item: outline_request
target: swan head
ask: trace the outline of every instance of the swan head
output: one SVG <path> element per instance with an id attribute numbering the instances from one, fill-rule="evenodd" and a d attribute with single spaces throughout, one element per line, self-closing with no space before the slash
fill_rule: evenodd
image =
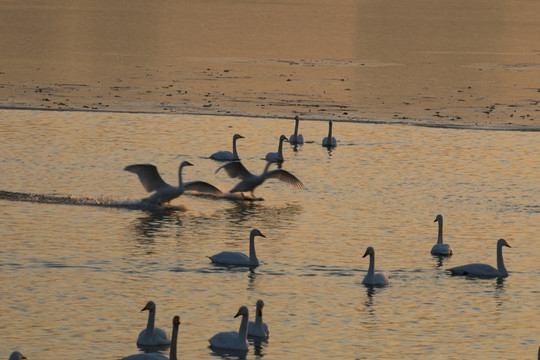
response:
<path id="1" fill-rule="evenodd" d="M 177 314 L 175 317 L 174 315 L 173 322 L 173 326 L 179 326 L 181 324 L 180 319 L 180 318 Z"/>
<path id="2" fill-rule="evenodd" d="M 365 254 L 362 256 L 365 257 L 369 255 L 374 254 L 374 249 L 372 247 L 368 247 L 366 250 Z"/>
<path id="3" fill-rule="evenodd" d="M 245 137 L 239 134 L 235 134 L 233 137 L 233 139 L 234 141 L 240 138 L 245 138 Z"/>
<path id="4" fill-rule="evenodd" d="M 263 300 L 258 300 L 256 304 L 256 308 L 258 316 L 262 316 L 262 312 L 264 305 L 264 304 Z"/>
<path id="5" fill-rule="evenodd" d="M 145 306 L 141 311 L 149 310 L 150 311 L 154 311 L 156 310 L 156 306 L 154 302 L 153 301 L 149 301 Z"/>
<path id="6" fill-rule="evenodd" d="M 298 122 L 299 120 L 299 116 L 297 114 L 294 119 L 296 119 L 294 120 Z"/>
<path id="7" fill-rule="evenodd" d="M 233 317 L 235 318 L 239 316 L 248 316 L 249 312 L 247 307 L 245 306 L 241 306 L 238 311 L 236 315 Z"/>
<path id="8" fill-rule="evenodd" d="M 23 354 L 17 351 L 15 351 L 10 355 L 9 359 L 12 360 L 18 360 L 27 359 Z"/>
<path id="9" fill-rule="evenodd" d="M 503 239 L 499 239 L 497 243 L 497 246 L 500 247 L 505 246 L 511 248 L 511 246 L 506 242 L 507 241 Z"/>
<path id="10" fill-rule="evenodd" d="M 180 168 L 183 168 L 185 166 L 193 166 L 193 164 L 187 161 L 183 161 L 180 166 Z"/>
<path id="11" fill-rule="evenodd" d="M 332 127 L 333 123 L 333 122 L 331 119 L 329 122 L 329 126 Z"/>
<path id="12" fill-rule="evenodd" d="M 287 141 L 288 141 L 288 139 L 285 135 L 281 135 L 280 138 L 280 142 Z"/>
<path id="13" fill-rule="evenodd" d="M 250 237 L 254 237 L 257 236 L 266 237 L 265 235 L 261 233 L 258 229 L 252 229 L 250 233 Z"/>
<path id="14" fill-rule="evenodd" d="M 438 214 L 435 219 L 434 222 L 441 222 L 442 220 L 442 215 L 440 214 Z"/>

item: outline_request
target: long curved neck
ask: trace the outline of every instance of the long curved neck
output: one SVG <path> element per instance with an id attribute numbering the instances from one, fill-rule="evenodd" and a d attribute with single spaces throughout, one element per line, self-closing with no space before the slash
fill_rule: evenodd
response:
<path id="1" fill-rule="evenodd" d="M 260 329 L 258 328 L 262 328 L 263 323 L 262 316 L 262 310 L 258 309 L 257 309 L 256 313 L 255 324 L 255 328 Z"/>
<path id="2" fill-rule="evenodd" d="M 506 275 L 507 273 L 507 271 L 504 264 L 502 250 L 502 245 L 498 245 L 497 248 L 497 268 L 499 273 Z"/>
<path id="3" fill-rule="evenodd" d="M 332 132 L 332 124 L 330 121 L 329 126 L 328 136 L 328 140 L 331 144 Z"/>
<path id="4" fill-rule="evenodd" d="M 267 173 L 269 166 L 270 168 L 271 163 L 269 162 L 267 162 L 263 171 L 262 175 L 264 175 Z"/>
<path id="5" fill-rule="evenodd" d="M 299 124 L 299 119 L 296 119 L 295 123 L 295 127 L 294 134 L 296 138 L 298 134 Z"/>
<path id="6" fill-rule="evenodd" d="M 248 341 L 247 340 L 248 322 L 248 315 L 243 315 L 239 330 L 239 339 Z"/>
<path id="7" fill-rule="evenodd" d="M 177 342 L 179 327 L 176 323 L 173 327 L 173 331 L 171 337 L 171 342 L 170 349 L 169 360 L 177 360 Z"/>
<path id="8" fill-rule="evenodd" d="M 282 151 L 283 143 L 284 139 L 281 138 L 279 143 L 278 152 L 278 157 L 281 158 L 282 158 Z"/>
<path id="9" fill-rule="evenodd" d="M 374 252 L 371 252 L 370 255 L 370 263 L 367 276 L 374 276 L 374 272 L 375 256 Z"/>
<path id="10" fill-rule="evenodd" d="M 149 313 L 147 325 L 147 330 L 152 331 L 154 330 L 155 324 L 155 310 L 149 310 Z"/>
<path id="11" fill-rule="evenodd" d="M 255 235 L 250 235 L 249 255 L 251 265 L 258 265 L 259 263 L 256 255 L 254 239 L 255 239 Z"/>
<path id="12" fill-rule="evenodd" d="M 438 220 L 438 237 L 437 244 L 443 244 L 443 222 L 442 218 Z"/>
<path id="13" fill-rule="evenodd" d="M 239 158 L 237 152 L 236 144 L 237 138 L 235 138 L 237 137 L 233 138 L 233 158 L 234 160 L 238 160 Z"/>
<path id="14" fill-rule="evenodd" d="M 181 189 L 183 189 L 182 172 L 183 166 L 180 166 L 178 171 L 178 175 L 179 187 Z"/>

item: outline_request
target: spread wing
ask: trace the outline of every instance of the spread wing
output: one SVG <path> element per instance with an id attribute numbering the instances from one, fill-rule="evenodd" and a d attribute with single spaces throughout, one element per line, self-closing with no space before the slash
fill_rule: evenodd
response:
<path id="1" fill-rule="evenodd" d="M 156 191 L 168 185 L 164 181 L 159 174 L 156 166 L 149 164 L 134 164 L 134 165 L 125 166 L 124 170 L 137 174 L 141 183 L 147 192 Z"/>
<path id="2" fill-rule="evenodd" d="M 243 165 L 240 161 L 234 161 L 223 165 L 216 170 L 215 173 L 217 173 L 221 168 L 225 169 L 228 174 L 231 178 L 237 178 L 244 179 L 252 175 Z"/>
<path id="3" fill-rule="evenodd" d="M 195 191 L 212 195 L 219 197 L 221 197 L 224 195 L 222 191 L 216 187 L 206 182 L 202 181 L 193 181 L 189 182 L 185 182 L 183 185 L 185 191 Z"/>
<path id="4" fill-rule="evenodd" d="M 267 172 L 265 175 L 266 179 L 268 179 L 273 178 L 289 184 L 299 189 L 303 189 L 305 187 L 304 186 L 301 181 L 292 174 L 285 170 L 281 169 L 278 169 Z"/>

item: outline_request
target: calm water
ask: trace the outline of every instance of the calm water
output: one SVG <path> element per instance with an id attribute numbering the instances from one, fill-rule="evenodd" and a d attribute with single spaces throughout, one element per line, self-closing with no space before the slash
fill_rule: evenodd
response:
<path id="1" fill-rule="evenodd" d="M 247 359 L 315 359 L 331 357 L 342 359 L 465 358 L 534 359 L 540 342 L 538 245 L 540 150 L 537 133 L 454 130 L 335 122 L 334 131 L 340 145 L 330 153 L 319 145 L 327 130 L 327 123 L 303 121 L 299 129 L 310 142 L 295 151 L 287 143 L 284 167 L 302 180 L 306 187 L 303 191 L 273 180 L 255 190 L 265 201 L 248 204 L 185 195 L 173 202 L 187 210 L 159 214 L 137 210 L 0 200 L 0 280 L 2 284 L 0 318 L 0 355 L 5 358 L 16 348 L 32 359 L 117 359 L 137 352 L 136 337 L 146 324 L 147 314 L 139 311 L 150 298 L 157 303 L 157 325 L 170 331 L 172 316 L 181 315 L 179 358 L 213 359 L 207 340 L 217 331 L 238 330 L 239 319 L 232 319 L 240 305 L 248 305 L 253 315 L 257 299 L 265 299 L 265 320 L 271 328 L 270 341 L 248 351 Z M 215 151 L 229 148 L 234 132 L 246 136 L 238 142 L 239 152 L 249 170 L 262 172 L 264 154 L 276 150 L 280 134 L 291 135 L 294 121 L 225 117 L 19 111 L 0 111 L 1 190 L 59 196 L 105 198 L 118 204 L 147 196 L 135 175 L 121 170 L 128 164 L 143 162 L 156 164 L 166 181 L 175 183 L 178 164 L 185 159 L 196 165 L 185 169 L 184 180 L 205 180 L 227 191 L 236 183 L 224 173 L 213 174 L 219 163 L 206 158 Z M 513 248 L 503 251 L 510 276 L 503 280 L 474 280 L 449 276 L 444 269 L 471 262 L 495 263 L 495 242 L 504 237 Z M 255 241 L 261 266 L 253 271 L 213 267 L 205 256 L 227 249 L 247 251 L 250 229 L 259 228 L 268 238 Z M 389 274 L 390 286 L 370 290 L 361 284 L 370 261 L 361 257 L 368 245 L 377 251 L 376 268 Z M 437 235 L 437 224 L 432 222 L 439 212 L 445 216 L 445 241 L 453 245 L 455 256 L 440 260 L 429 255 Z"/>

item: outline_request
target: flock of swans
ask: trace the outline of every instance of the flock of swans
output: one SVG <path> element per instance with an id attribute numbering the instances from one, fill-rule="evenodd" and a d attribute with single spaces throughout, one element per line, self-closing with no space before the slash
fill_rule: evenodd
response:
<path id="1" fill-rule="evenodd" d="M 237 152 L 236 141 L 245 137 L 238 134 L 233 135 L 233 151 L 220 151 L 213 154 L 209 158 L 228 162 L 216 169 L 215 174 L 224 169 L 231 178 L 241 179 L 229 192 L 233 194 L 240 193 L 245 200 L 244 193 L 249 192 L 253 198 L 253 191 L 267 179 L 276 179 L 300 189 L 304 186 L 294 175 L 283 169 L 268 170 L 271 164 L 283 162 L 282 146 L 285 140 L 294 145 L 304 143 L 303 135 L 298 133 L 299 121 L 298 115 L 295 119 L 295 131 L 288 139 L 282 134 L 279 140 L 278 153 L 267 153 L 265 167 L 260 175 L 253 174 L 247 170 L 241 162 Z M 151 196 L 141 201 L 161 206 L 180 196 L 186 191 L 195 191 L 222 198 L 225 194 L 216 187 L 204 181 L 182 182 L 182 168 L 193 165 L 187 161 L 183 161 L 178 168 L 178 186 L 169 185 L 160 176 L 155 165 L 147 164 L 138 164 L 126 166 L 124 170 L 137 174 L 142 185 L 147 192 L 154 192 Z M 218 332 L 208 340 L 212 348 L 247 351 L 249 346 L 247 336 L 266 340 L 270 334 L 268 325 L 262 321 L 263 300 L 257 300 L 255 321 L 249 321 L 249 309 L 242 305 L 234 317 L 241 317 L 239 331 Z M 170 339 L 164 330 L 155 326 L 156 304 L 150 300 L 141 311 L 149 311 L 147 327 L 141 331 L 137 339 L 137 345 L 142 348 L 156 346 L 170 346 L 169 360 L 177 360 L 177 343 L 180 321 L 180 316 L 174 315 L 172 323 L 172 334 Z M 498 239 L 496 248 L 497 268 L 487 264 L 475 263 L 454 267 L 447 270 L 453 275 L 487 278 L 508 276 L 503 259 L 502 248 L 511 246 L 503 239 Z M 255 237 L 267 237 L 257 229 L 252 229 L 249 238 L 249 255 L 240 252 L 224 251 L 208 257 L 212 263 L 220 265 L 257 267 L 259 263 L 255 249 Z M 369 257 L 369 268 L 361 284 L 369 286 L 384 286 L 389 284 L 387 273 L 375 273 L 375 249 L 369 246 L 362 257 Z M 443 217 L 439 213 L 433 222 L 438 222 L 438 235 L 436 244 L 430 249 L 433 256 L 452 256 L 454 252 L 450 245 L 443 243 Z M 166 356 L 156 352 L 127 356 L 122 360 L 167 360 Z M 323 139 L 322 146 L 329 147 L 337 146 L 336 138 L 332 136 L 333 121 L 329 121 L 329 135 Z M 10 360 L 27 359 L 20 352 L 16 351 L 10 355 Z"/>

